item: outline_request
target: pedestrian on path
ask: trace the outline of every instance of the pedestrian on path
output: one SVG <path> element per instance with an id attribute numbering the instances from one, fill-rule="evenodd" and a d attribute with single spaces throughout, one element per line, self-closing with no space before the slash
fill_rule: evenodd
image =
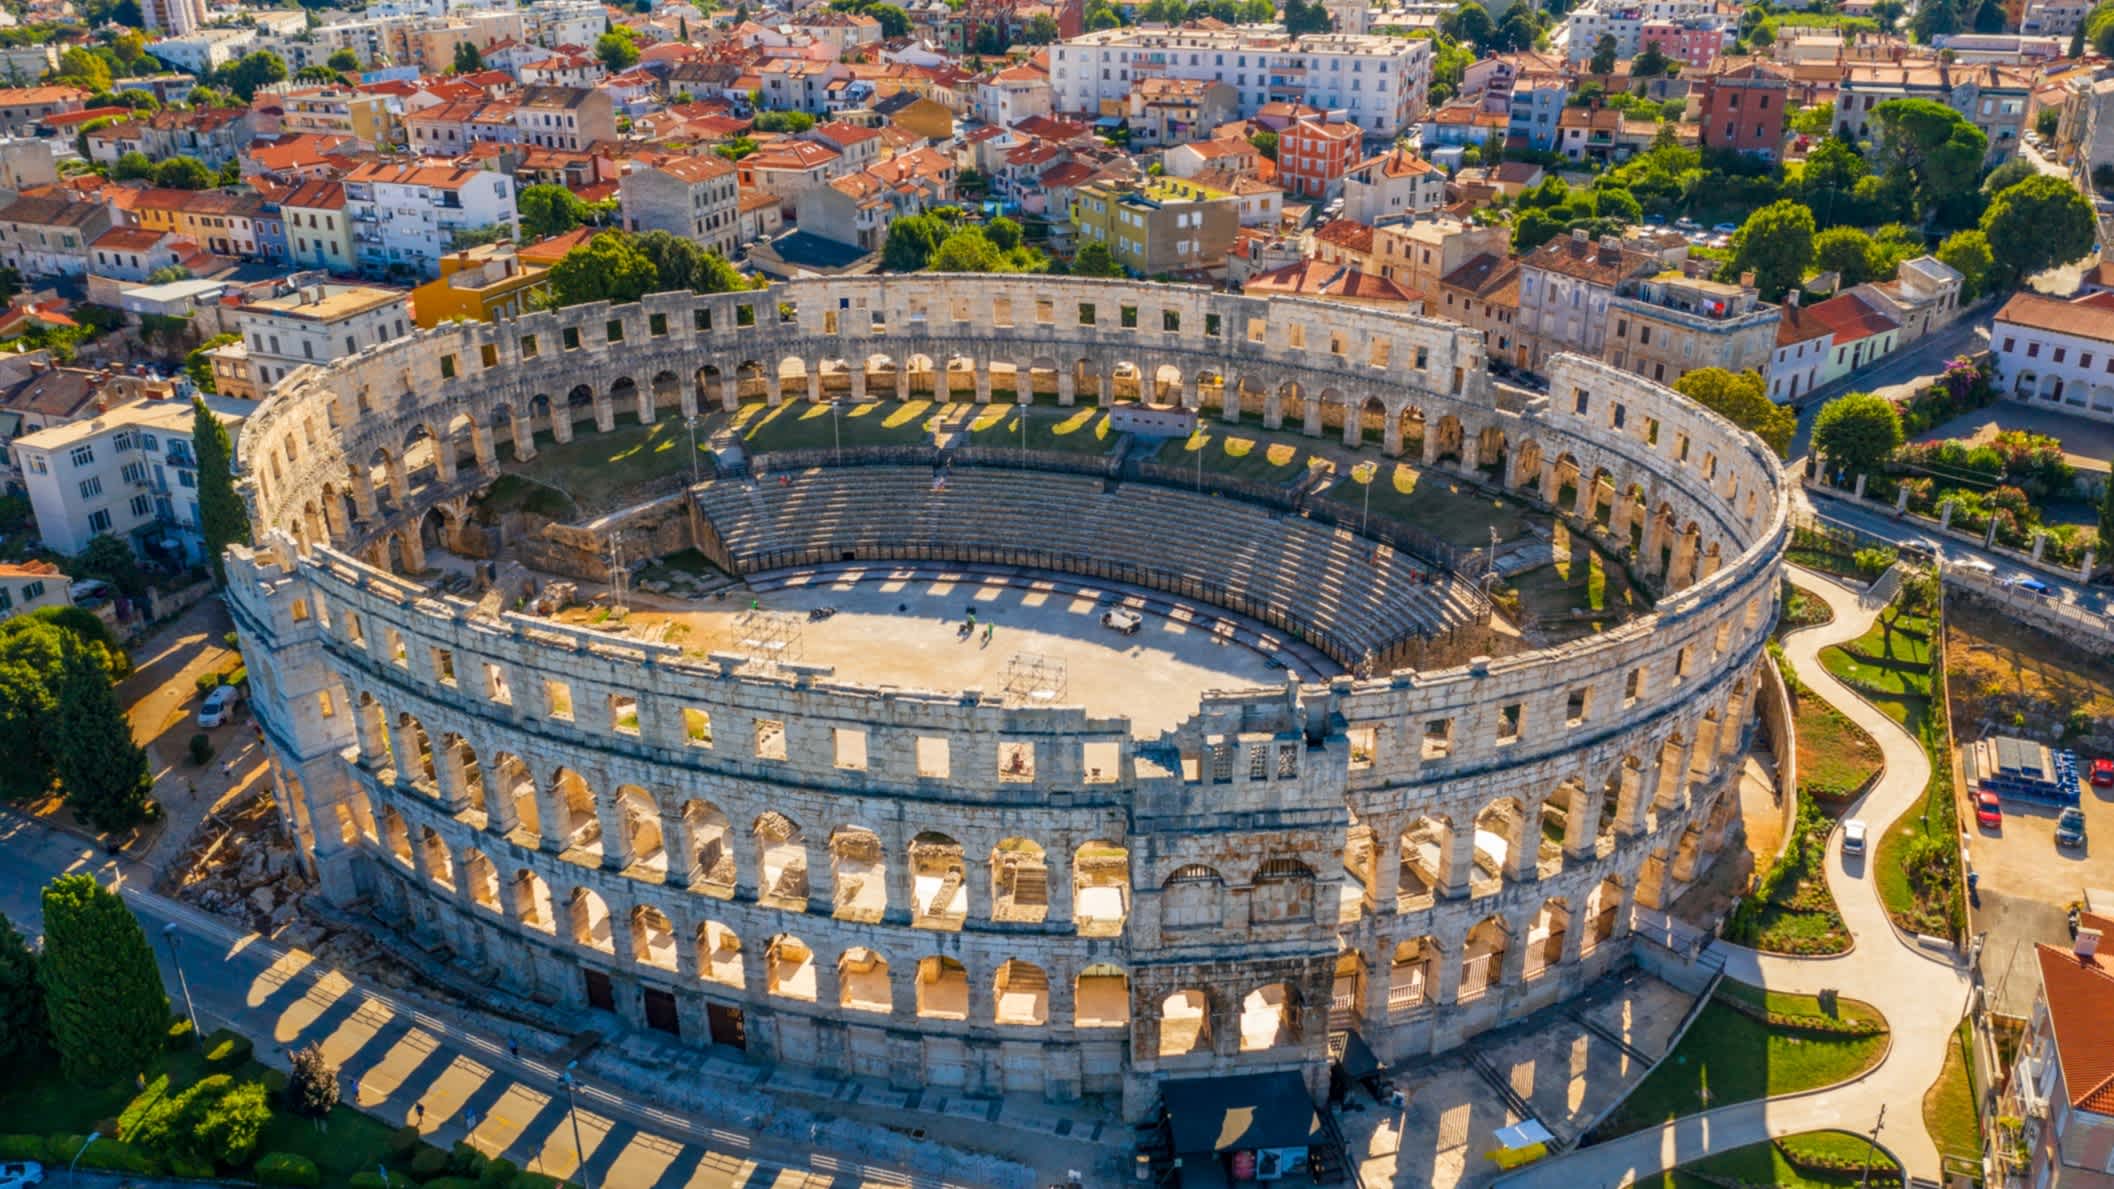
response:
<path id="1" fill-rule="evenodd" d="M 507 1044 L 508 1052 L 511 1057 L 517 1059 L 520 1057 L 520 1047 L 518 1039 L 509 1037 Z"/>
<path id="2" fill-rule="evenodd" d="M 417 1123 L 422 1129 L 425 1118 L 426 1109 L 422 1101 L 415 1104 L 415 1114 Z"/>

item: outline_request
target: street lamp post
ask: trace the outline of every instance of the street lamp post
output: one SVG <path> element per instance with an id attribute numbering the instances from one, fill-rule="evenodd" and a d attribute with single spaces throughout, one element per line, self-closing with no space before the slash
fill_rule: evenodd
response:
<path id="1" fill-rule="evenodd" d="M 686 426 L 689 432 L 690 463 L 693 476 L 693 488 L 700 482 L 699 467 L 696 448 L 695 433 L 699 419 L 695 414 L 686 419 Z"/>
<path id="2" fill-rule="evenodd" d="M 180 956 L 179 936 L 174 921 L 164 926 L 161 932 L 168 945 L 186 1007 L 187 1016 L 192 1028 L 194 1040 L 203 1048 L 204 1041 Z"/>
<path id="3" fill-rule="evenodd" d="M 560 1077 L 566 1089 L 568 1097 L 568 1110 L 576 1151 L 576 1160 L 582 1185 L 586 1189 L 594 1189 L 594 1185 L 586 1166 L 577 1113 L 575 1069 L 577 1060 L 569 1062 Z"/>
<path id="4" fill-rule="evenodd" d="M 1360 479 L 1363 492 L 1363 502 L 1361 512 L 1360 531 L 1362 535 L 1366 531 L 1369 514 L 1370 498 L 1373 482 L 1377 474 L 1377 464 L 1370 462 L 1360 464 L 1354 471 L 1354 476 Z"/>
<path id="5" fill-rule="evenodd" d="M 68 1172 L 69 1180 L 73 1177 L 80 1158 L 85 1154 L 89 1147 L 100 1138 L 100 1132 L 90 1132 L 83 1142 L 68 1165 Z"/>
<path id="6" fill-rule="evenodd" d="M 842 465 L 840 413 L 841 403 L 833 398 L 829 403 L 832 419 L 834 452 L 836 465 Z"/>

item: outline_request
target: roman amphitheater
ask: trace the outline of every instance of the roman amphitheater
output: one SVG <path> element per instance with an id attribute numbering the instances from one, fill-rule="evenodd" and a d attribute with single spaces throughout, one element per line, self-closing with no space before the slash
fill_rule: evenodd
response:
<path id="1" fill-rule="evenodd" d="M 513 991 L 771 1060 L 916 1086 L 1105 1100 L 1143 1119 L 1166 1079 L 1292 1071 L 1323 1093 L 1332 1039 L 1355 1031 L 1386 1061 L 1430 1054 L 1577 993 L 1629 955 L 1633 922 L 1670 904 L 1739 830 L 1734 773 L 1750 737 L 1788 520 L 1782 475 L 1762 443 L 1662 388 L 1585 359 L 1559 359 L 1546 397 L 1491 384 L 1477 334 L 1442 321 L 1179 287 L 1054 277 L 812 279 L 731 295 L 672 294 L 427 331 L 284 381 L 243 428 L 239 456 L 258 546 L 231 551 L 229 584 L 282 810 L 326 893 Z M 690 456 L 653 499 L 526 533 L 470 513 L 511 461 L 616 428 L 816 401 L 836 416 L 933 393 L 965 402 L 1024 401 L 1265 428 L 1395 456 L 1548 516 L 1622 567 L 1648 599 L 1634 617 L 1551 645 L 1526 642 L 1483 593 L 1489 556 L 1306 494 L 1104 455 L 935 443 Z M 480 559 L 593 587 L 646 559 L 689 549 L 730 576 L 716 599 L 634 596 L 630 617 L 542 614 L 520 589 L 443 590 Z M 1112 609 L 1137 615 L 1134 636 L 1103 625 Z"/>

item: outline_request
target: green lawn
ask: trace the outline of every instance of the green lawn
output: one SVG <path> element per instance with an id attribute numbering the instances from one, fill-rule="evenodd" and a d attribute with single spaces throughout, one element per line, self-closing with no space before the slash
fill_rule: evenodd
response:
<path id="1" fill-rule="evenodd" d="M 1258 429 L 1230 429 L 1209 420 L 1200 422 L 1194 433 L 1186 440 L 1171 440 L 1163 445 L 1154 461 L 1164 466 L 1194 468 L 1200 460 L 1205 470 L 1235 478 L 1267 483 L 1289 484 L 1303 478 L 1311 467 L 1325 460 L 1308 449 L 1307 440 Z"/>
<path id="2" fill-rule="evenodd" d="M 1844 1189 L 1861 1184 L 1862 1171 L 1807 1172 L 1789 1162 L 1782 1148 L 1859 1164 L 1870 1157 L 1875 1173 L 1896 1168 L 1891 1158 L 1861 1137 L 1838 1131 L 1816 1131 L 1787 1136 L 1778 1141 L 1741 1147 L 1686 1164 L 1637 1183 L 1640 1189 L 1720 1189 L 1726 1183 L 1776 1186 L 1785 1189 Z"/>
<path id="3" fill-rule="evenodd" d="M 1787 580 L 1782 583 L 1784 592 L 1781 602 L 1780 617 L 1775 631 L 1779 638 L 1790 631 L 1832 622 L 1833 612 L 1826 602 L 1793 585 Z"/>
<path id="4" fill-rule="evenodd" d="M 1856 565 L 1852 555 L 1795 546 L 1786 550 L 1786 560 L 1798 566 L 1845 579 L 1856 585 L 1868 584 L 1876 575 Z"/>
<path id="5" fill-rule="evenodd" d="M 1864 635 L 1846 644 L 1823 649 L 1820 660 L 1830 673 L 1868 696 L 1881 709 L 1912 734 L 1917 731 L 1929 705 L 1934 624 L 1929 618 L 1889 610 L 1883 613 Z"/>
<path id="6" fill-rule="evenodd" d="M 1926 1095 L 1923 1104 L 1925 1127 L 1942 1155 L 1976 1160 L 1983 1150 L 1979 1114 L 1980 1095 L 1974 1079 L 1972 1022 L 1964 1017 L 1949 1039 L 1945 1063 L 1938 1079 Z"/>
<path id="7" fill-rule="evenodd" d="M 560 444 L 546 431 L 535 435 L 536 457 L 525 463 L 515 463 L 510 438 L 500 448 L 501 457 L 511 464 L 511 474 L 567 493 L 584 512 L 608 511 L 622 504 L 627 493 L 687 471 L 690 466 L 689 430 L 680 418 L 671 416 L 642 427 L 631 414 L 622 414 L 608 434 L 595 431 L 591 422 L 577 426 L 572 442 Z M 711 475 L 713 460 L 702 431 L 697 438 L 697 465 L 702 475 Z"/>
<path id="8" fill-rule="evenodd" d="M 1120 435 L 1112 431 L 1108 414 L 1097 406 L 1022 409 L 1016 404 L 994 402 L 983 406 L 951 406 L 941 421 L 956 433 L 958 443 L 991 448 L 1099 454 L 1107 454 Z"/>
<path id="9" fill-rule="evenodd" d="M 1881 770 L 1883 757 L 1877 743 L 1862 729 L 1816 695 L 1808 693 L 1798 699 L 1795 715 L 1798 769 L 1801 792 L 1832 799 L 1846 798 L 1858 791 Z"/>
<path id="10" fill-rule="evenodd" d="M 760 454 L 783 450 L 830 448 L 840 443 L 846 447 L 872 445 L 913 445 L 932 442 L 932 420 L 953 406 L 923 398 L 906 401 L 872 401 L 836 406 L 789 400 L 774 408 L 759 402 L 742 405 L 731 417 L 730 425 L 751 453 Z"/>
<path id="11" fill-rule="evenodd" d="M 1527 532 L 1527 510 L 1519 503 L 1488 495 L 1443 472 L 1423 472 L 1411 466 L 1382 461 L 1366 472 L 1353 467 L 1325 495 L 1348 506 L 1362 506 L 1367 486 L 1364 476 L 1371 476 L 1371 514 L 1414 526 L 1454 545 L 1469 548 L 1489 546 L 1491 529 L 1495 529 L 1501 541 L 1510 541 Z"/>
<path id="12" fill-rule="evenodd" d="M 1870 1068 L 1885 1054 L 1886 1034 L 1863 1037 L 1835 1038 L 1775 1028 L 1715 998 L 1701 1012 L 1679 1044 L 1594 1132 L 1601 1139 L 1623 1135 L 1712 1107 L 1806 1090 L 1839 1082 Z M 1766 1006 L 1769 1010 L 1805 1015 L 1828 1014 L 1813 997 L 1783 994 L 1726 980 L 1720 983 L 1718 996 Z M 1839 999 L 1833 1005 L 1836 1018 L 1882 1020 L 1877 1011 L 1858 1001 Z"/>

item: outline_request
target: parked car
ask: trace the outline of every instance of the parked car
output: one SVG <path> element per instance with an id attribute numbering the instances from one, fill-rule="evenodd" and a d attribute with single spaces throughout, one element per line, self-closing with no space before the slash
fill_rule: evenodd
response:
<path id="1" fill-rule="evenodd" d="M 2101 757 L 2092 761 L 2089 773 L 2089 782 L 2095 786 L 2103 787 L 2114 786 L 2114 758 Z"/>
<path id="2" fill-rule="evenodd" d="M 1843 833 L 1842 852 L 1845 857 L 1853 855 L 1862 855 L 1866 847 L 1867 828 L 1865 822 L 1860 819 L 1849 819 L 1843 823 Z"/>
<path id="3" fill-rule="evenodd" d="M 2020 576 L 2005 580 L 2005 585 L 2009 586 L 2044 599 L 2052 599 L 2056 596 L 2053 588 L 2047 583 L 2037 578 L 2028 576 Z"/>
<path id="4" fill-rule="evenodd" d="M 1137 634 L 1142 625 L 1142 617 L 1130 610 L 1117 608 L 1106 611 L 1101 618 L 1101 625 L 1128 636 Z"/>
<path id="5" fill-rule="evenodd" d="M 1681 216 L 1675 220 L 1675 227 L 1685 230 L 1701 230 L 1701 224 L 1689 216 Z"/>
<path id="6" fill-rule="evenodd" d="M 1721 235 L 1730 236 L 1741 230 L 1738 224 L 1727 222 L 1722 222 L 1711 227 L 1714 232 Z"/>
<path id="7" fill-rule="evenodd" d="M 2086 842 L 2085 820 L 2081 808 L 2071 807 L 2063 810 L 2058 819 L 2055 834 L 2057 844 L 2064 847 L 2081 846 Z"/>
<path id="8" fill-rule="evenodd" d="M 40 1184 L 45 1180 L 42 1165 L 36 1162 L 21 1161 L 17 1162 L 0 1163 L 0 1189 L 23 1189 Z"/>
<path id="9" fill-rule="evenodd" d="M 202 728 L 211 728 L 221 726 L 234 718 L 240 703 L 240 691 L 232 686 L 222 685 L 211 691 L 202 702 L 198 716 L 198 725 Z"/>
<path id="10" fill-rule="evenodd" d="M 1994 830 L 2000 830 L 2002 826 L 2002 814 L 1999 798 L 1996 794 L 1987 790 L 1981 790 L 1976 793 L 1975 802 L 1975 817 L 1978 825 Z"/>
<path id="11" fill-rule="evenodd" d="M 1968 571 L 1987 576 L 1994 575 L 1996 567 L 1991 563 L 1983 559 L 1974 557 L 1965 557 L 1948 563 L 1954 569 Z"/>
<path id="12" fill-rule="evenodd" d="M 1897 553 L 1903 557 L 1927 564 L 1936 560 L 1939 555 L 1939 547 L 1936 542 L 1926 538 L 1910 538 L 1897 543 Z"/>

